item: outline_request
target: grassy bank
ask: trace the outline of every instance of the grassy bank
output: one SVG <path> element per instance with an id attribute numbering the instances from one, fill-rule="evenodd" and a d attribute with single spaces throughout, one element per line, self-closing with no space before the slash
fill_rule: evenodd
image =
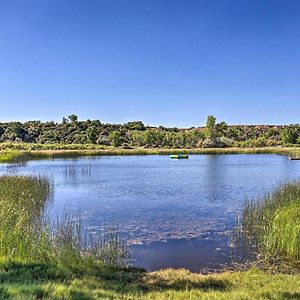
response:
<path id="1" fill-rule="evenodd" d="M 68 300 L 109 299 L 158 299 L 238 299 L 300 299 L 300 275 L 272 274 L 256 270 L 208 275 L 195 274 L 184 270 L 165 270 L 154 273 L 149 273 L 139 270 L 129 269 L 103 268 L 93 275 L 83 274 L 66 278 L 54 265 L 46 264 L 33 264 L 1 263 L 0 268 L 0 279 L 1 283 L 0 294 L 1 299 L 20 299 L 24 300 L 37 299 Z"/>
<path id="2" fill-rule="evenodd" d="M 134 155 L 166 155 L 183 153 L 181 154 L 277 154 L 291 156 L 300 157 L 300 147 L 272 147 L 250 148 L 239 148 L 235 147 L 227 148 L 205 148 L 183 149 L 153 148 L 135 148 L 129 149 L 108 147 L 104 148 L 93 144 L 70 145 L 52 144 L 49 145 L 45 144 L 34 144 L 22 143 L 18 144 L 10 143 L 4 144 L 0 144 L 0 162 L 20 162 L 32 159 L 64 158 L 74 158 L 84 156 Z"/>

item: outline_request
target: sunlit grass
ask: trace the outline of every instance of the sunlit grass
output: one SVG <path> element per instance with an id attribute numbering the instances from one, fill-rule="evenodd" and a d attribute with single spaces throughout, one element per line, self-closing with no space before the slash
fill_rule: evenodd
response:
<path id="1" fill-rule="evenodd" d="M 95 267 L 105 264 L 115 266 L 125 266 L 127 257 L 127 251 L 125 243 L 119 237 L 117 231 L 111 230 L 96 238 L 87 239 L 83 233 L 83 229 L 79 218 L 75 218 L 67 215 L 54 224 L 47 220 L 44 213 L 46 204 L 51 196 L 51 186 L 45 178 L 17 176 L 2 176 L 0 179 L 0 204 L 1 208 L 0 213 L 0 258 L 7 261 L 32 262 L 49 262 L 58 264 L 65 268 L 73 269 L 85 269 L 92 264 Z"/>
<path id="2" fill-rule="evenodd" d="M 124 155 L 159 155 L 182 154 L 212 154 L 216 155 L 227 154 L 276 154 L 296 157 L 300 157 L 300 147 L 272 147 L 250 148 L 233 147 L 229 148 L 207 148 L 185 149 L 153 148 L 119 148 L 107 147 L 91 144 L 72 144 L 68 145 L 60 144 L 38 144 L 22 143 L 18 144 L 14 143 L 2 143 L 0 146 L 0 162 L 24 162 L 28 160 L 35 159 L 62 158 L 73 158 L 87 156 L 101 156 Z"/>
<path id="3" fill-rule="evenodd" d="M 300 259 L 300 184 L 295 183 L 285 185 L 281 187 L 275 192 L 258 201 L 247 202 L 243 212 L 243 234 L 246 242 L 251 251 L 255 251 L 261 256 L 274 261 L 278 259 L 294 264 L 298 264 Z"/>

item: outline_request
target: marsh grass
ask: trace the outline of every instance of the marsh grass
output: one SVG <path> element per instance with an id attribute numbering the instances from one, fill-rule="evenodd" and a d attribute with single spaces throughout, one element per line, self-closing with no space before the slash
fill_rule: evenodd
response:
<path id="1" fill-rule="evenodd" d="M 107 147 L 91 144 L 73 144 L 69 145 L 59 144 L 41 144 L 19 143 L 0 143 L 0 162 L 13 163 L 24 163 L 29 160 L 60 158 L 77 158 L 87 156 L 102 156 L 125 155 L 159 155 L 182 154 L 210 154 L 214 155 L 229 154 L 271 154 L 286 155 L 296 157 L 300 157 L 300 147 L 272 147 L 244 148 L 240 147 L 220 148 L 204 148 L 188 149 L 154 148 L 137 148 Z"/>
<path id="2" fill-rule="evenodd" d="M 126 266 L 128 262 L 129 252 L 124 241 L 119 237 L 118 232 L 112 227 L 100 236 L 87 238 L 79 216 L 70 216 L 66 215 L 60 220 L 54 223 L 48 220 L 45 213 L 45 208 L 47 203 L 51 197 L 52 187 L 46 179 L 41 177 L 9 176 L 2 176 L 0 179 L 0 203 L 1 207 L 0 214 L 0 259 L 6 261 L 12 261 L 25 263 L 40 262 L 46 262 L 57 265 L 71 273 L 96 269 L 104 265 L 117 266 Z"/>
<path id="3" fill-rule="evenodd" d="M 250 201 L 246 203 L 243 212 L 241 232 L 243 236 L 244 245 L 248 249 L 249 253 L 256 253 L 261 257 L 274 263 L 283 262 L 299 267 L 300 255 L 300 183 L 291 183 L 281 186 L 278 190 L 271 194 L 267 195 L 264 199 L 257 201 Z"/>

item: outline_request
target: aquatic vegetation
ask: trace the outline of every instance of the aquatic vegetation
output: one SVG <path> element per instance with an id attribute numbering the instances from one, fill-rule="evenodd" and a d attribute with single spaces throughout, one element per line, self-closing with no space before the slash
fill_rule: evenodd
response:
<path id="1" fill-rule="evenodd" d="M 5 261 L 32 262 L 47 262 L 55 263 L 69 269 L 75 268 L 77 270 L 91 264 L 97 266 L 103 265 L 120 266 L 125 266 L 128 262 L 128 250 L 126 245 L 118 235 L 118 232 L 113 228 L 104 233 L 104 235 L 88 239 L 83 233 L 83 229 L 79 218 L 66 215 L 63 219 L 59 220 L 54 224 L 49 222 L 45 215 L 45 207 L 47 202 L 51 196 L 51 187 L 49 183 L 45 178 L 17 176 L 0 176 L 0 203 L 1 207 L 0 214 L 0 259 Z"/>
<path id="2" fill-rule="evenodd" d="M 244 239 L 247 246 L 250 251 L 255 251 L 260 255 L 268 259 L 275 260 L 281 259 L 296 265 L 300 259 L 300 183 L 290 183 L 281 187 L 275 192 L 258 201 L 247 202 L 243 210 L 242 229 Z"/>
<path id="3" fill-rule="evenodd" d="M 10 162 L 12 163 L 26 161 L 31 158 L 30 157 L 27 153 L 27 152 L 15 150 L 8 150 L 0 152 L 0 163 L 3 162 Z"/>
<path id="4" fill-rule="evenodd" d="M 226 154 L 275 154 L 292 156 L 296 157 L 300 157 L 300 147 L 271 147 L 249 148 L 241 148 L 237 147 L 225 148 L 205 148 L 183 149 L 157 148 L 123 148 L 101 147 L 96 145 L 84 144 L 79 145 L 75 144 L 70 145 L 54 144 L 49 145 L 47 144 L 31 144 L 27 143 L 17 144 L 11 143 L 7 144 L 3 143 L 2 145 L 0 142 L 0 149 L 6 149 L 1 151 L 0 152 L 0 162 L 17 163 L 22 163 L 30 160 L 39 159 L 62 158 L 74 158 L 86 156 L 102 156 L 125 155 L 149 155 L 194 154 L 213 154 L 217 155 Z M 14 150 L 16 146 L 19 150 Z"/>

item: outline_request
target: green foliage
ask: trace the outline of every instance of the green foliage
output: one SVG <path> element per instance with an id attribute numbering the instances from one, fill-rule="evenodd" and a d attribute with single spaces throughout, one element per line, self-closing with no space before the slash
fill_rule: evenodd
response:
<path id="1" fill-rule="evenodd" d="M 142 131 L 146 129 L 144 124 L 140 121 L 134 121 L 126 123 L 122 126 L 126 129 L 131 130 L 135 130 Z"/>
<path id="2" fill-rule="evenodd" d="M 207 139 L 214 140 L 216 136 L 216 127 L 215 129 L 216 118 L 212 115 L 208 115 L 206 125 L 205 132 Z"/>
<path id="3" fill-rule="evenodd" d="M 211 147 L 216 148 L 237 146 L 244 147 L 261 147 L 300 143 L 300 125 L 280 126 L 256 125 L 239 126 L 229 126 L 224 122 L 216 123 L 216 119 L 213 115 L 208 116 L 206 127 L 191 128 L 187 129 L 169 128 L 161 126 L 157 127 L 152 127 L 146 126 L 140 121 L 134 121 L 123 124 L 104 124 L 97 120 L 78 121 L 77 115 L 70 115 L 69 119 L 63 118 L 62 123 L 33 121 L 22 123 L 18 122 L 0 123 L 0 143 L 10 143 L 55 144 L 69 145 L 72 144 L 90 144 L 95 145 L 121 147 L 119 146 L 130 147 L 163 148 L 188 148 Z"/>
<path id="4" fill-rule="evenodd" d="M 281 136 L 283 143 L 288 144 L 294 144 L 296 143 L 299 136 L 298 128 L 292 127 L 285 127 L 281 132 Z"/>
<path id="5" fill-rule="evenodd" d="M 228 126 L 226 122 L 223 121 L 217 124 L 216 125 L 215 127 L 217 135 L 220 137 L 224 137 L 225 136 L 228 129 Z"/>
<path id="6" fill-rule="evenodd" d="M 71 123 L 76 124 L 78 120 L 78 116 L 74 114 L 69 115 L 68 117 L 71 122 Z"/>
<path id="7" fill-rule="evenodd" d="M 113 227 L 108 229 L 104 236 L 100 236 L 87 242 L 82 236 L 83 230 L 79 221 L 76 221 L 76 216 L 66 216 L 54 224 L 50 223 L 45 217 L 44 213 L 47 201 L 51 195 L 51 187 L 46 179 L 42 178 L 18 176 L 2 176 L 0 179 L 0 203 L 1 207 L 0 214 L 0 261 L 11 261 L 31 263 L 53 263 L 69 271 L 79 272 L 83 269 L 87 269 L 91 264 L 95 268 L 104 264 L 112 266 L 123 266 L 127 263 L 128 253 L 126 245 L 119 237 L 117 232 Z"/>
<path id="8" fill-rule="evenodd" d="M 289 262 L 300 259 L 300 184 L 287 184 L 272 194 L 267 196 L 261 201 L 247 203 L 244 209 L 243 216 L 243 232 L 245 240 L 251 250 L 256 249 L 256 251 L 265 257 L 273 259 L 280 258 Z"/>
<path id="9" fill-rule="evenodd" d="M 86 133 L 87 135 L 87 139 L 88 143 L 90 143 L 95 144 L 97 139 L 97 131 L 96 126 L 89 126 L 87 129 Z"/>
<path id="10" fill-rule="evenodd" d="M 122 143 L 122 134 L 118 131 L 114 131 L 110 133 L 108 137 L 111 142 L 112 146 L 117 147 L 119 147 Z"/>

